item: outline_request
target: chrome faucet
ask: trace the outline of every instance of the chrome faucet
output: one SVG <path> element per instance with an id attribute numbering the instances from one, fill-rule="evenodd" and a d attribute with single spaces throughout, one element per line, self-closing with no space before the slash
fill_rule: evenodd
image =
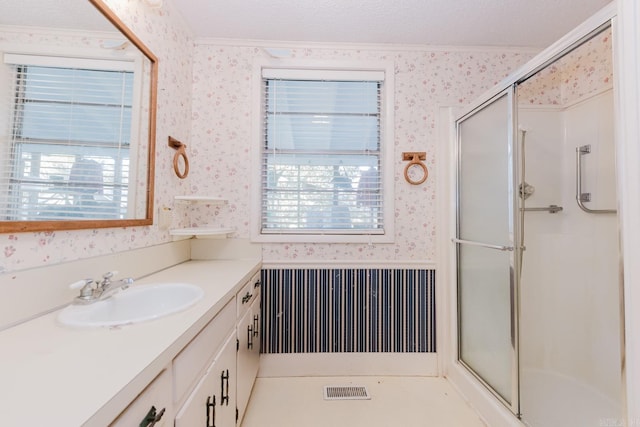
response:
<path id="1" fill-rule="evenodd" d="M 126 278 L 115 281 L 110 280 L 117 274 L 117 271 L 112 271 L 104 274 L 101 281 L 94 281 L 93 279 L 87 278 L 71 284 L 69 287 L 73 289 L 80 289 L 80 295 L 74 299 L 74 303 L 81 304 L 89 304 L 109 298 L 112 295 L 119 290 L 126 289 L 134 282 L 134 278 Z"/>

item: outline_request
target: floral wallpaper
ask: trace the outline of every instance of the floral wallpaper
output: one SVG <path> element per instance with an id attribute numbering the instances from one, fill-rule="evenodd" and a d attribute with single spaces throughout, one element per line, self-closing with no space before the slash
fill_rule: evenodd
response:
<path id="1" fill-rule="evenodd" d="M 611 28 L 605 30 L 584 44 L 552 64 L 535 75 L 519 87 L 518 102 L 522 105 L 553 105 L 562 106 L 570 104 L 600 92 L 605 88 L 611 88 L 613 83 L 612 39 Z"/>
<path id="2" fill-rule="evenodd" d="M 346 244 L 294 243 L 263 244 L 263 260 L 268 261 L 296 260 L 309 262 L 333 260 L 350 261 L 436 261 L 437 180 L 448 171 L 436 162 L 439 146 L 447 142 L 438 140 L 437 132 L 439 108 L 443 106 L 465 106 L 529 59 L 531 55 L 510 51 L 494 51 L 488 52 L 459 50 L 378 48 L 348 49 L 338 48 L 291 48 L 291 57 L 321 61 L 344 60 L 355 61 L 392 60 L 395 64 L 395 139 L 393 148 L 395 191 L 395 242 L 391 244 Z M 262 48 L 220 45 L 213 42 L 196 44 L 194 63 L 192 150 L 193 158 L 191 187 L 194 193 L 215 195 L 229 199 L 229 205 L 221 208 L 200 207 L 193 210 L 191 220 L 195 224 L 212 223 L 237 229 L 236 236 L 246 238 L 250 236 L 249 213 L 251 209 L 250 196 L 251 172 L 248 168 L 252 144 L 258 143 L 251 137 L 253 62 L 265 54 Z M 429 178 L 423 185 L 413 186 L 404 181 L 403 171 L 406 164 L 401 159 L 403 151 L 426 151 Z"/>
<path id="3" fill-rule="evenodd" d="M 165 0 L 162 9 L 151 9 L 138 0 L 104 0 L 159 58 L 158 104 L 155 184 L 155 207 L 171 207 L 174 225 L 199 225 L 211 223 L 237 228 L 232 237 L 249 238 L 250 174 L 246 167 L 251 149 L 251 95 L 252 65 L 254 58 L 264 55 L 262 48 L 204 42 L 197 44 L 170 0 Z M 442 106 L 463 106 L 479 96 L 532 56 L 530 52 L 491 50 L 387 47 L 337 48 L 292 48 L 293 57 L 321 60 L 393 60 L 395 64 L 395 139 L 394 143 L 396 236 L 394 244 L 267 244 L 263 246 L 263 258 L 268 261 L 301 260 L 344 260 L 417 261 L 435 260 L 437 181 L 445 172 L 435 161 L 440 144 L 437 132 L 438 109 Z M 0 234 L 0 272 L 7 272 L 171 242 L 168 232 L 155 226 L 145 227 L 7 234 Z M 430 176 L 425 184 L 413 187 L 404 181 L 402 151 L 426 151 Z M 165 143 L 170 135 L 186 143 L 192 172 L 185 180 L 178 179 L 172 169 L 173 150 Z M 226 197 L 230 202 L 223 206 L 198 205 L 194 208 L 173 203 L 173 195 L 191 193 Z"/>

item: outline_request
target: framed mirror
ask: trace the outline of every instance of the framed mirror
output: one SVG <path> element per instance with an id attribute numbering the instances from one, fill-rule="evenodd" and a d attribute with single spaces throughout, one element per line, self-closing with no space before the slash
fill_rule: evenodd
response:
<path id="1" fill-rule="evenodd" d="M 153 203 L 157 81 L 157 58 L 101 0 L 21 0 L 19 7 L 12 1 L 0 0 L 0 233 L 81 229 L 150 225 L 153 221 Z"/>

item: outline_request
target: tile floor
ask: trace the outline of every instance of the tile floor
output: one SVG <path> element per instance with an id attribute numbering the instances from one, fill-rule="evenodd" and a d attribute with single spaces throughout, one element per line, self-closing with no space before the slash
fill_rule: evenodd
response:
<path id="1" fill-rule="evenodd" d="M 252 395 L 241 427 L 417 427 L 486 427 L 471 407 L 460 396 L 447 380 L 442 378 L 404 377 L 292 377 L 288 378 L 257 378 Z M 372 400 L 324 401 L 322 388 L 326 385 L 362 385 L 368 388 Z"/>

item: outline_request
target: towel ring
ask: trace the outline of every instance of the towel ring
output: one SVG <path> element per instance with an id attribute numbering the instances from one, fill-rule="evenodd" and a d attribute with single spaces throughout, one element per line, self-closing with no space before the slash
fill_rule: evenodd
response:
<path id="1" fill-rule="evenodd" d="M 185 145 L 184 145 L 179 149 L 178 149 L 174 156 L 173 163 L 174 170 L 177 176 L 181 179 L 187 178 L 189 171 L 189 162 L 188 158 L 186 154 Z M 182 172 L 180 167 L 181 159 L 184 166 Z"/>
<path id="2" fill-rule="evenodd" d="M 423 162 L 423 160 L 426 160 L 426 152 L 403 152 L 403 161 L 409 161 L 404 170 L 404 174 L 405 180 L 409 183 L 413 185 L 419 185 L 423 183 L 427 180 L 428 176 L 428 171 L 427 167 Z M 409 170 L 414 164 L 422 168 L 423 174 L 421 178 L 417 180 L 413 180 L 409 175 Z"/>
<path id="3" fill-rule="evenodd" d="M 173 167 L 176 174 L 181 180 L 187 177 L 189 172 L 189 161 L 186 152 L 186 144 L 185 144 L 170 136 L 168 145 L 177 150 L 173 159 Z M 181 168 L 181 162 L 184 165 Z"/>

